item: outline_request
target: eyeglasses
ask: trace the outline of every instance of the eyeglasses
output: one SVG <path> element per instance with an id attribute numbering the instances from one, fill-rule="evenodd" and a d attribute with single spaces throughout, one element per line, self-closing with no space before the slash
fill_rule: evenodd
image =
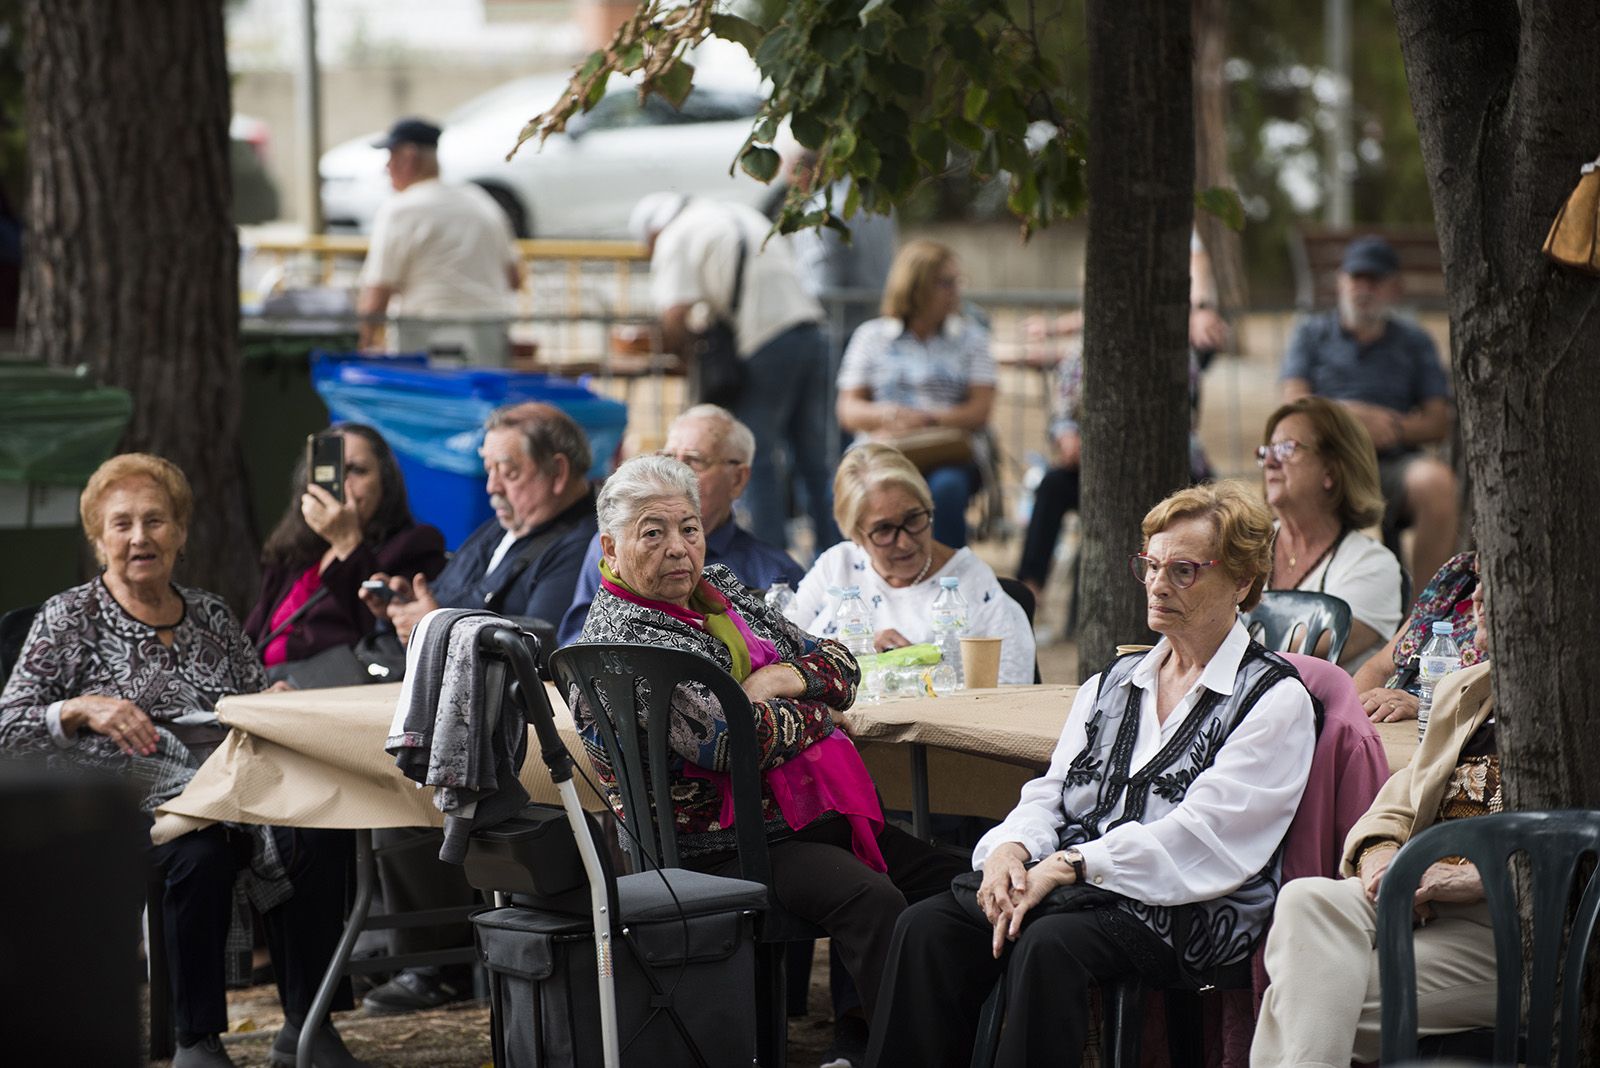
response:
<path id="1" fill-rule="evenodd" d="M 697 473 L 704 473 L 714 467 L 722 465 L 741 466 L 744 462 L 736 459 L 718 459 L 703 456 L 697 453 L 689 452 L 675 453 L 663 450 L 657 453 L 658 456 L 675 459 L 683 463 Z"/>
<path id="2" fill-rule="evenodd" d="M 887 522 L 876 524 L 865 532 L 866 537 L 876 546 L 885 547 L 893 545 L 902 531 L 913 538 L 927 530 L 931 522 L 932 513 L 925 509 L 918 509 L 906 514 L 901 523 L 895 524 Z"/>
<path id="3" fill-rule="evenodd" d="M 1163 562 L 1145 553 L 1130 555 L 1130 564 L 1135 578 L 1142 584 L 1148 585 L 1158 571 L 1165 570 L 1169 581 L 1179 589 L 1186 589 L 1192 586 L 1198 578 L 1202 569 L 1219 564 L 1220 560 L 1198 561 L 1183 559 L 1174 559 Z"/>
<path id="4" fill-rule="evenodd" d="M 1283 464 L 1288 462 L 1298 450 L 1303 449 L 1313 451 L 1311 446 L 1292 439 L 1285 439 L 1281 441 L 1260 446 L 1256 449 L 1257 465 L 1264 467 L 1270 457 L 1278 463 Z"/>

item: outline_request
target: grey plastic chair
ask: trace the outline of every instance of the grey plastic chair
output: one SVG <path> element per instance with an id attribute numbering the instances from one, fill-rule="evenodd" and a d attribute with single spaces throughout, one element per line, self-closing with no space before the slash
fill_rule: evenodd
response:
<path id="1" fill-rule="evenodd" d="M 1492 1063 L 1575 1068 L 1583 1062 L 1579 1050 L 1584 966 L 1600 913 L 1600 878 L 1589 875 L 1569 931 L 1564 930 L 1576 874 L 1586 857 L 1600 857 L 1600 811 L 1568 810 L 1491 814 L 1434 825 L 1415 837 L 1396 854 L 1381 883 L 1378 900 L 1379 973 L 1382 992 L 1381 1061 L 1386 1065 L 1416 1058 L 1418 1021 L 1412 921 L 1414 893 L 1427 866 L 1444 857 L 1463 856 L 1480 872 L 1492 920 L 1498 979 Z M 1518 852 L 1526 854 L 1533 905 L 1529 1014 L 1525 1030 L 1519 1030 L 1523 970 L 1522 923 L 1507 859 Z M 1560 992 L 1560 1058 L 1552 1060 L 1558 976 L 1579 977 Z"/>
<path id="2" fill-rule="evenodd" d="M 1311 591 L 1266 591 L 1255 608 L 1244 614 L 1244 622 L 1253 637 L 1270 650 L 1281 652 L 1300 652 L 1311 655 L 1325 632 L 1331 636 L 1325 659 L 1336 664 L 1350 635 L 1351 613 L 1348 603 L 1338 597 Z M 1296 644 L 1295 635 L 1303 627 L 1304 639 Z"/>

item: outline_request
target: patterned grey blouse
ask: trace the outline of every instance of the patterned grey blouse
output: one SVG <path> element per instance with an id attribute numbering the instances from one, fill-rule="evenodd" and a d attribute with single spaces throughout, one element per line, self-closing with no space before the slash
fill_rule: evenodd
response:
<path id="1" fill-rule="evenodd" d="M 135 619 L 121 607 L 99 577 L 45 601 L 34 620 L 20 658 L 0 698 L 0 749 L 47 754 L 63 754 L 48 729 L 47 712 L 51 704 L 87 694 L 126 698 L 147 713 L 158 725 L 190 712 L 211 710 L 223 695 L 260 692 L 267 684 L 258 655 L 222 598 L 202 590 L 173 586 L 185 605 L 170 646 L 163 644 L 154 628 Z M 74 763 L 126 771 L 129 760 L 108 737 L 81 730 L 66 754 Z"/>

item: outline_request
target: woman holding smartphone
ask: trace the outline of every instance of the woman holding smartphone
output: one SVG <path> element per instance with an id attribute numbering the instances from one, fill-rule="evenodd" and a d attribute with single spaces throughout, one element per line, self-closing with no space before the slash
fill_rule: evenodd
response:
<path id="1" fill-rule="evenodd" d="M 446 563 L 443 538 L 437 527 L 416 523 L 410 513 L 403 478 L 391 448 L 374 428 L 354 423 L 339 425 L 319 437 L 343 439 L 343 473 L 318 470 L 312 482 L 312 463 L 325 467 L 324 456 L 303 458 L 294 471 L 291 504 L 263 546 L 261 595 L 244 624 L 270 675 L 281 674 L 283 665 L 303 661 L 334 647 L 352 645 L 373 630 L 376 621 L 359 599 L 361 582 L 376 571 L 435 576 Z M 328 487 L 343 490 L 337 497 Z"/>

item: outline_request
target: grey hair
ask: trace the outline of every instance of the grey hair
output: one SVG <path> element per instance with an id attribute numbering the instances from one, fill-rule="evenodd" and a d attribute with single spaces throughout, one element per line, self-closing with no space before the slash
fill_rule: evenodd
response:
<path id="1" fill-rule="evenodd" d="M 754 435 L 750 428 L 725 408 L 714 404 L 698 404 L 686 410 L 673 421 L 672 428 L 691 420 L 713 422 L 720 428 L 722 445 L 742 464 L 750 464 L 755 456 L 756 444 Z"/>
<path id="2" fill-rule="evenodd" d="M 624 462 L 606 480 L 598 496 L 596 507 L 599 530 L 616 540 L 648 501 L 668 498 L 683 498 L 689 501 L 698 515 L 700 508 L 698 481 L 692 469 L 674 458 L 657 455 L 641 455 Z"/>
<path id="3" fill-rule="evenodd" d="M 557 407 L 539 402 L 523 402 L 498 408 L 491 413 L 484 426 L 485 432 L 501 429 L 518 430 L 526 454 L 542 472 L 550 476 L 555 472 L 555 456 L 566 456 L 570 471 L 575 478 L 584 478 L 592 463 L 592 454 L 588 440 L 581 426 L 569 415 Z"/>

